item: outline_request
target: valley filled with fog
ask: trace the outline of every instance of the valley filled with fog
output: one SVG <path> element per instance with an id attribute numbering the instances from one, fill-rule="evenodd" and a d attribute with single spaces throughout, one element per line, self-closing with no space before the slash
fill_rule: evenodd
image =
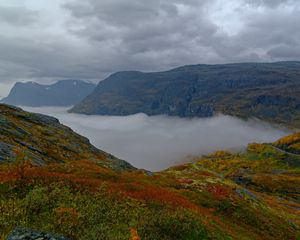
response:
<path id="1" fill-rule="evenodd" d="M 148 116 L 144 114 L 137 114 L 129 116 L 92 116 L 66 113 L 69 108 L 61 107 L 42 107 L 38 108 L 26 107 L 21 107 L 25 110 L 50 115 L 58 118 L 60 122 L 70 127 L 79 134 L 89 138 L 92 144 L 101 149 L 129 162 L 136 167 L 154 171 L 158 171 L 185 161 L 189 161 L 192 156 L 207 154 L 223 149 L 238 151 L 242 150 L 251 142 L 271 142 L 289 133 L 286 129 L 279 128 L 260 121 L 254 120 L 245 121 L 233 117 L 221 115 L 210 118 L 204 118 L 184 119 L 175 117 L 159 116 Z"/>

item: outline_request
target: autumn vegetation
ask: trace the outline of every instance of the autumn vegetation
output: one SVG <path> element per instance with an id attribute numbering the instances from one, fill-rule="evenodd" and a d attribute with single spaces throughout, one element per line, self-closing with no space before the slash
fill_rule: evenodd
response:
<path id="1" fill-rule="evenodd" d="M 16 116 L 15 110 L 11 110 L 5 119 L 19 126 L 29 134 L 37 134 L 36 131 L 48 131 L 65 135 L 65 138 L 56 144 L 47 142 L 47 136 L 42 139 L 43 143 L 34 142 L 25 136 L 10 137 L 2 130 L 0 141 L 15 146 L 5 160 L 0 161 L 0 240 L 4 239 L 17 226 L 63 235 L 76 240 L 109 239 L 144 240 L 174 240 L 219 239 L 229 240 L 248 239 L 271 240 L 275 239 L 300 240 L 300 156 L 288 154 L 287 149 L 277 150 L 287 140 L 283 139 L 272 144 L 249 144 L 248 149 L 241 153 L 232 153 L 225 151 L 219 151 L 211 155 L 195 158 L 192 163 L 179 165 L 161 172 L 153 173 L 143 170 L 134 169 L 110 155 L 96 150 L 74 133 L 68 133 L 69 129 L 58 126 L 51 126 L 30 121 L 31 128 L 25 128 L 29 121 Z M 32 151 L 33 147 L 44 152 L 47 144 L 49 154 L 43 158 L 43 154 Z M 77 153 L 63 146 L 63 141 L 66 146 L 72 146 L 72 142 L 78 144 Z M 41 165 L 36 156 L 45 162 Z M 20 146 L 19 141 L 28 143 Z"/>

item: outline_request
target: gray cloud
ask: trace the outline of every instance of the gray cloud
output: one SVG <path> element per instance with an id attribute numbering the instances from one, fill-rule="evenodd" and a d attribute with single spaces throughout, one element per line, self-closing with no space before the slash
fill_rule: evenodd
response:
<path id="1" fill-rule="evenodd" d="M 246 0 L 247 3 L 258 6 L 276 7 L 277 7 L 282 4 L 293 4 L 298 0 Z"/>
<path id="2" fill-rule="evenodd" d="M 18 80 L 36 80 L 41 82 L 67 78 L 75 78 L 100 80 L 115 71 L 128 70 L 159 71 L 185 64 L 208 63 L 219 63 L 253 61 L 296 60 L 300 58 L 300 32 L 297 28 L 300 14 L 300 2 L 293 0 L 212 0 L 208 1 L 188 0 L 145 1 L 135 0 L 88 0 L 84 1 L 76 0 L 55 0 L 42 4 L 36 0 L 32 0 L 30 4 L 15 1 L 3 0 L 0 5 L 0 83 L 11 83 Z M 12 1 L 16 4 L 9 5 Z"/>
<path id="3" fill-rule="evenodd" d="M 279 59 L 284 58 L 289 59 L 293 59 L 297 58 L 300 54 L 300 46 L 291 46 L 283 44 L 280 44 L 270 49 L 267 54 L 272 58 L 275 59 Z"/>
<path id="4" fill-rule="evenodd" d="M 134 69 L 153 70 L 159 68 L 166 68 L 185 63 L 195 62 L 201 52 L 203 58 L 212 53 L 207 48 L 207 53 L 201 50 L 209 47 L 209 41 L 216 34 L 217 26 L 205 18 L 204 10 L 205 0 L 200 4 L 196 1 L 166 1 L 163 3 L 157 0 L 146 3 L 138 1 L 97 1 L 91 0 L 84 3 L 81 2 L 64 5 L 74 16 L 73 23 L 75 30 L 72 29 L 72 23 L 70 22 L 70 31 L 79 36 L 83 36 L 87 38 L 100 46 L 105 45 L 112 48 L 112 53 L 116 52 L 117 57 L 116 61 L 116 65 L 123 69 L 129 68 Z M 81 28 L 77 27 L 81 24 Z"/>
<path id="5" fill-rule="evenodd" d="M 62 123 L 67 125 L 77 132 L 89 138 L 93 144 L 99 148 L 128 161 L 136 167 L 151 170 L 160 170 L 189 160 L 187 156 L 207 154 L 222 149 L 237 150 L 242 150 L 250 142 L 269 142 L 274 141 L 288 133 L 287 131 L 273 127 L 268 124 L 253 120 L 247 122 L 231 117 L 223 115 L 207 119 L 183 119 L 172 117 L 161 116 L 149 117 L 143 114 L 139 114 L 125 117 L 89 116 L 73 114 L 68 114 L 66 108 L 46 107 L 48 108 L 33 108 L 25 107 L 28 111 L 38 112 L 58 117 Z"/>
<path id="6" fill-rule="evenodd" d="M 37 11 L 35 11 L 21 7 L 5 6 L 1 6 L 0 4 L 0 20 L 2 24 L 4 23 L 13 25 L 17 26 L 21 26 L 28 25 L 35 23 L 38 19 L 39 15 Z"/>

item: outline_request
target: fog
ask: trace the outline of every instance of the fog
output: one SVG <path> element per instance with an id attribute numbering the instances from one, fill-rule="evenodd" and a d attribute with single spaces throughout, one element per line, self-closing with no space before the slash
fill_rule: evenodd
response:
<path id="1" fill-rule="evenodd" d="M 212 118 L 198 119 L 184 119 L 175 117 L 159 116 L 148 116 L 144 114 L 139 114 L 128 116 L 90 116 L 66 113 L 68 108 L 54 107 L 31 108 L 27 107 L 22 108 L 28 111 L 42 113 L 56 117 L 64 124 L 70 127 L 76 132 L 89 138 L 92 144 L 101 149 L 129 162 L 137 168 L 142 168 L 153 171 L 161 170 L 166 168 L 190 160 L 191 156 L 208 154 L 220 149 L 224 149 L 236 151 L 241 151 L 251 142 L 271 142 L 289 133 L 287 130 L 267 124 L 257 120 L 244 121 L 233 117 L 221 115 Z"/>

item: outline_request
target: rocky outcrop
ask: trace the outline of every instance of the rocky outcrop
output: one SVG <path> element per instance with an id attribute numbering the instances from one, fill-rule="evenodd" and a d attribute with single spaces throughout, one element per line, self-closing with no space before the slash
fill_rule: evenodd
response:
<path id="1" fill-rule="evenodd" d="M 15 153 L 13 151 L 13 146 L 9 144 L 2 142 L 0 142 L 0 163 L 3 162 L 5 162 L 9 160 L 7 159 L 11 159 L 15 158 Z"/>
<path id="2" fill-rule="evenodd" d="M 7 238 L 7 240 L 69 240 L 71 239 L 61 236 L 57 236 L 49 233 L 36 231 L 31 229 L 23 228 L 22 228 L 19 227 L 12 231 L 12 232 Z"/>
<path id="3" fill-rule="evenodd" d="M 0 104 L 0 163 L 14 162 L 20 155 L 30 161 L 33 165 L 42 166 L 52 163 L 63 163 L 72 161 L 89 160 L 93 161 L 104 167 L 112 168 L 119 171 L 136 169 L 128 163 L 115 157 L 110 154 L 98 149 L 91 144 L 87 138 L 76 133 L 68 127 L 63 125 L 55 118 L 45 115 L 26 112 L 19 108 L 3 104 Z"/>

